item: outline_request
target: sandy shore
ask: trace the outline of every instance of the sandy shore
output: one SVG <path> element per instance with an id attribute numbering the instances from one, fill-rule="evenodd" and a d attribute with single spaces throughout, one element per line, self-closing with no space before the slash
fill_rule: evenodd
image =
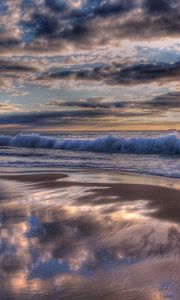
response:
<path id="1" fill-rule="evenodd" d="M 1 225 L 0 229 L 1 237 L 0 261 L 1 281 L 0 293 L 2 299 L 61 299 L 65 300 L 82 299 L 112 300 L 121 299 L 179 299 L 180 289 L 180 181 L 175 179 L 127 174 L 99 172 L 59 172 L 48 173 L 44 171 L 39 172 L 32 172 L 1 174 L 0 179 L 0 211 Z"/>

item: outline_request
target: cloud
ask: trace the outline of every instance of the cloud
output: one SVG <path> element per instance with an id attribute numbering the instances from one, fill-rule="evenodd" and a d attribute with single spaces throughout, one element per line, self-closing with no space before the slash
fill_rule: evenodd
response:
<path id="1" fill-rule="evenodd" d="M 172 93 L 163 94 L 155 97 L 149 100 L 139 100 L 141 101 L 134 100 L 128 101 L 122 100 L 116 101 L 108 99 L 104 97 L 98 97 L 76 100 L 77 101 L 61 100 L 53 100 L 45 104 L 48 106 L 61 107 L 65 106 L 66 107 L 75 107 L 95 109 L 108 110 L 113 110 L 112 115 L 120 112 L 121 114 L 125 112 L 134 113 L 140 110 L 142 112 L 147 112 L 148 108 L 151 113 L 159 111 L 159 112 L 167 110 L 176 109 L 180 108 L 180 92 L 170 92 Z"/>
<path id="2" fill-rule="evenodd" d="M 56 44 L 58 48 L 62 48 L 66 48 L 68 44 L 80 49 L 91 47 L 92 48 L 106 44 L 107 45 L 113 41 L 116 43 L 119 38 L 143 39 L 169 35 L 177 35 L 180 31 L 179 21 L 180 11 L 180 6 L 177 0 L 165 1 L 167 0 L 149 0 L 135 1 L 137 0 L 95 1 L 89 0 L 82 2 L 78 8 L 75 8 L 71 5 L 66 4 L 62 1 L 46 1 L 46 8 L 51 8 L 51 11 L 45 10 L 46 12 L 36 13 L 32 13 L 27 27 L 25 25 L 25 31 L 32 32 L 34 42 L 37 37 L 43 37 L 50 42 L 47 43 L 49 47 L 51 42 Z M 60 44 L 58 47 L 58 40 Z"/>
<path id="3" fill-rule="evenodd" d="M 0 23 L 1 27 L 0 34 L 0 46 L 1 52 L 19 53 L 60 52 L 66 53 L 70 50 L 95 49 L 100 46 L 119 44 L 119 39 L 159 39 L 159 37 L 173 36 L 178 37 L 180 32 L 180 25 L 179 21 L 180 13 L 180 4 L 178 0 L 116 0 L 110 1 L 90 0 L 68 1 L 58 0 L 32 1 L 8 0 L 2 3 L 0 10 L 1 18 Z M 11 22 L 6 21 L 11 19 Z"/>
<path id="4" fill-rule="evenodd" d="M 0 73 L 3 72 L 7 72 L 5 71 L 9 72 L 8 71 L 17 73 L 20 72 L 35 72 L 37 69 L 33 66 L 29 64 L 25 63 L 27 64 L 20 62 L 16 62 L 10 61 L 0 60 Z"/>
<path id="5" fill-rule="evenodd" d="M 7 60 L 7 58 L 5 59 L 0 59 L 0 90 L 6 93 L 10 93 L 14 95 L 19 93 L 22 86 L 25 85 L 33 80 L 34 76 L 38 70 L 34 63 L 28 62 L 18 61 L 14 61 L 11 59 Z"/>
<path id="6" fill-rule="evenodd" d="M 28 124 L 36 126 L 37 125 L 41 125 L 46 124 L 50 125 L 70 123 L 74 120 L 77 119 L 83 120 L 82 119 L 99 117 L 103 116 L 108 115 L 108 112 L 87 110 L 77 110 L 75 111 L 63 111 L 33 112 L 17 114 L 1 115 L 0 120 L 0 124 Z"/>
<path id="7" fill-rule="evenodd" d="M 84 82 L 88 85 L 91 81 L 94 85 L 119 86 L 134 86 L 142 84 L 148 84 L 152 83 L 167 84 L 171 82 L 178 82 L 180 74 L 180 62 L 170 63 L 157 62 L 155 63 L 129 63 L 110 62 L 109 64 L 99 63 L 95 63 L 89 64 L 85 63 L 79 65 L 77 64 L 66 67 L 57 62 L 53 63 L 48 60 L 40 61 L 23 60 L 19 61 L 15 58 L 15 60 L 0 60 L 0 74 L 1 90 L 5 87 L 12 89 L 12 93 L 15 94 L 14 88 L 17 86 L 26 85 L 26 86 L 30 83 L 34 86 L 44 86 L 51 87 L 54 83 L 65 84 L 68 86 L 74 86 L 78 84 L 84 84 Z M 88 101 L 79 103 L 78 106 L 85 107 L 98 107 L 105 108 L 109 106 L 103 99 L 99 98 Z M 70 102 L 66 106 L 75 106 L 76 103 Z M 54 66 L 59 64 L 59 68 Z"/>
<path id="8" fill-rule="evenodd" d="M 65 100 L 67 101 L 61 100 L 51 100 L 50 102 L 46 103 L 47 106 L 60 107 L 64 107 L 62 106 L 69 107 L 74 107 L 94 109 L 100 109 L 104 110 L 105 109 L 122 108 L 126 107 L 128 104 L 127 102 L 123 101 L 112 101 L 108 100 L 104 97 L 93 97 L 91 98 L 82 99 L 76 100 Z"/>
<path id="9" fill-rule="evenodd" d="M 14 104 L 7 100 L 8 101 L 0 102 L 0 111 L 3 111 L 7 113 L 13 111 L 18 111 L 22 108 L 20 107 L 22 106 Z"/>
<path id="10" fill-rule="evenodd" d="M 161 95 L 154 98 L 150 103 L 151 106 L 156 108 L 167 109 L 180 109 L 180 92 L 172 92 L 170 93 Z"/>
<path id="11" fill-rule="evenodd" d="M 58 27 L 58 23 L 56 19 L 53 18 L 47 14 L 44 14 L 36 12 L 31 16 L 31 19 L 27 21 L 24 21 L 23 23 L 25 30 L 26 28 L 31 32 L 32 38 L 32 39 L 37 37 L 48 36 L 50 37 L 53 33 L 54 34 Z"/>
<path id="12" fill-rule="evenodd" d="M 104 65 L 96 67 L 76 69 L 77 70 L 69 69 L 51 69 L 47 72 L 42 73 L 38 78 L 40 80 L 48 80 L 52 79 L 61 80 L 65 80 L 69 79 L 71 80 L 104 82 L 105 84 L 112 85 L 130 85 L 143 84 L 153 82 L 157 82 L 178 81 L 180 74 L 180 61 L 172 64 L 168 63 L 144 64 L 135 64 L 128 66 L 123 67 L 123 65 L 119 64 L 113 63 L 109 65 Z"/>
<path id="13" fill-rule="evenodd" d="M 151 111 L 135 111 L 137 110 L 131 111 L 123 111 L 107 109 L 89 109 L 80 109 L 56 111 L 42 111 L 38 112 L 16 113 L 11 113 L 4 115 L 0 114 L 0 125 L 13 125 L 19 126 L 19 125 L 28 127 L 32 129 L 35 128 L 48 127 L 48 128 L 60 126 L 65 127 L 71 125 L 88 125 L 98 124 L 104 124 L 105 120 L 116 122 L 121 119 L 123 120 L 127 120 L 132 117 L 134 118 L 139 117 L 137 118 L 151 115 Z"/>
<path id="14" fill-rule="evenodd" d="M 144 8 L 146 12 L 146 13 L 151 14 L 159 14 L 159 15 L 173 12 L 176 7 L 172 5 L 177 3 L 177 1 L 161 0 L 145 0 L 144 3 Z"/>
<path id="15" fill-rule="evenodd" d="M 61 13 L 65 11 L 66 11 L 66 10 L 68 7 L 67 3 L 65 1 L 61 0 L 45 0 L 45 2 L 44 2 L 46 6 L 52 10 L 53 12 L 57 12 Z"/>

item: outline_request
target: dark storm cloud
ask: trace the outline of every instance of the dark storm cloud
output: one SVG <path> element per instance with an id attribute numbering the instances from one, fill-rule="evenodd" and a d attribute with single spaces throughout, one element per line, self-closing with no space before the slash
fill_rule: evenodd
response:
<path id="1" fill-rule="evenodd" d="M 124 0 L 109 1 L 93 0 L 87 0 L 83 2 L 82 3 L 79 7 L 75 5 L 75 6 L 71 5 L 70 1 L 56 0 L 45 0 L 45 6 L 49 8 L 54 12 L 59 13 L 65 17 L 63 18 L 65 18 L 69 17 L 71 22 L 93 19 L 99 16 L 100 17 L 108 17 L 112 15 L 124 14 L 129 11 L 137 7 L 136 2 L 138 1 L 134 0 L 128 0 L 130 1 Z"/>
<path id="2" fill-rule="evenodd" d="M 99 16 L 102 17 L 107 17 L 120 14 L 124 14 L 133 9 L 136 7 L 136 1 L 134 0 L 128 0 L 130 1 L 124 0 L 118 0 L 113 2 L 109 1 L 93 1 L 89 0 L 86 2 L 90 5 L 87 5 L 92 16 L 95 17 Z"/>
<path id="3" fill-rule="evenodd" d="M 28 62 L 20 62 L 9 60 L 8 61 L 6 57 L 6 60 L 0 59 L 0 91 L 2 92 L 9 93 L 13 95 L 18 94 L 18 87 L 21 87 L 31 81 L 32 82 L 34 76 L 38 69 L 36 68 L 34 63 Z"/>
<path id="4" fill-rule="evenodd" d="M 161 84 L 165 84 L 171 82 L 178 82 L 180 75 L 180 62 L 172 63 L 163 63 L 135 64 L 127 65 L 113 62 L 109 64 L 82 64 L 78 66 L 71 66 L 71 68 L 58 68 L 50 67 L 49 63 L 45 63 L 26 61 L 6 60 L 0 59 L 0 81 L 2 82 L 1 91 L 3 88 L 3 81 L 5 87 L 8 83 L 9 88 L 15 84 L 14 79 L 18 80 L 19 84 L 29 84 L 29 82 L 34 86 L 45 86 L 49 87 L 56 83 L 62 84 L 66 83 L 75 85 L 75 82 L 87 85 L 90 81 L 96 84 L 114 85 L 119 86 L 133 86 L 141 84 L 146 84 L 154 82 Z M 65 106 L 77 106 L 83 108 L 101 108 L 124 107 L 127 103 L 115 103 L 113 100 L 110 104 L 106 99 L 102 99 L 99 97 L 76 103 L 76 101 L 69 101 Z M 56 103 L 56 105 L 61 105 L 61 103 Z"/>
<path id="5" fill-rule="evenodd" d="M 5 39 L 3 36 L 0 40 L 0 48 L 4 49 L 2 48 L 12 49 L 10 48 L 16 49 L 17 46 L 21 45 L 22 41 L 21 40 L 17 38 L 12 38 L 14 37 L 10 38 L 5 36 Z"/>
<path id="6" fill-rule="evenodd" d="M 57 108 L 57 109 L 70 107 L 73 109 L 81 108 L 79 109 L 87 109 L 101 112 L 102 115 L 97 118 L 112 116 L 110 117 L 115 118 L 121 118 L 138 117 L 149 116 L 153 117 L 162 116 L 169 111 L 176 109 L 177 112 L 180 108 L 180 92 L 170 92 L 172 93 L 163 94 L 155 97 L 149 100 L 136 100 L 126 101 L 121 98 L 121 100 L 116 100 L 109 99 L 105 97 L 95 97 L 83 99 L 75 100 L 71 101 L 71 100 L 62 101 L 64 100 L 53 100 L 45 104 L 48 105 L 46 106 Z"/>
<path id="7" fill-rule="evenodd" d="M 156 39 L 159 37 L 171 37 L 173 36 L 178 37 L 180 33 L 180 4 L 178 0 L 143 0 L 141 6 L 142 12 L 138 14 L 129 18 L 120 24 L 121 25 L 115 24 L 114 29 L 118 28 L 119 32 L 118 31 L 117 36 L 130 38 L 131 39 Z"/>
<path id="8" fill-rule="evenodd" d="M 23 22 L 24 28 L 30 31 L 28 32 L 31 32 L 32 38 L 32 39 L 35 37 L 42 37 L 40 36 L 50 37 L 55 33 L 58 28 L 58 23 L 55 19 L 50 16 L 49 15 L 36 12 L 32 15 L 31 20 Z"/>
<path id="9" fill-rule="evenodd" d="M 143 83 L 157 81 L 176 80 L 174 81 L 179 80 L 180 72 L 180 62 L 179 62 L 172 64 L 168 63 L 148 64 L 140 64 L 132 65 L 132 66 L 121 69 L 118 73 L 114 75 L 114 81 L 120 84 L 130 84 Z"/>
<path id="10" fill-rule="evenodd" d="M 45 105 L 59 108 L 62 107 L 74 107 L 90 109 L 98 109 L 104 111 L 107 115 L 107 111 L 114 116 L 120 116 L 125 115 L 128 110 L 128 115 L 132 114 L 132 115 L 137 113 L 137 110 L 139 110 L 143 113 L 148 113 L 152 114 L 169 110 L 174 109 L 180 109 L 180 92 L 170 92 L 172 93 L 163 94 L 155 97 L 150 100 L 143 100 L 139 101 L 135 100 L 127 101 L 120 100 L 112 101 L 107 99 L 103 97 L 98 97 L 76 100 L 72 101 L 68 100 L 65 101 L 61 100 L 52 100 Z"/>
<path id="11" fill-rule="evenodd" d="M 164 14 L 172 12 L 175 7 L 176 9 L 176 5 L 177 1 L 170 0 L 172 1 L 166 0 L 145 0 L 143 5 L 145 10 L 148 14 Z M 174 4 L 175 6 L 172 5 Z"/>
<path id="12" fill-rule="evenodd" d="M 67 10 L 68 8 L 68 6 L 66 2 L 62 0 L 45 0 L 44 2 L 46 6 L 52 10 L 54 12 L 59 12 L 61 13 Z"/>
<path id="13" fill-rule="evenodd" d="M 109 17 L 123 16 L 125 15 L 136 7 L 136 0 L 126 1 L 128 0 L 118 0 L 113 2 L 107 1 L 85 1 L 79 8 L 75 8 L 69 4 L 63 1 L 53 0 L 45 0 L 45 10 L 34 11 L 30 14 L 29 18 L 20 22 L 24 32 L 24 36 L 28 38 L 31 42 L 38 42 L 38 38 L 44 38 L 51 48 L 53 48 L 52 41 L 55 47 L 63 49 L 67 44 L 72 44 L 77 48 L 86 48 L 87 44 L 94 48 L 93 43 L 99 45 L 103 42 L 100 36 L 98 27 L 101 27 L 101 20 L 105 19 L 109 19 Z M 109 31 L 109 38 L 112 39 L 112 33 Z M 35 48 L 35 43 L 31 49 Z M 96 38 L 96 43 L 94 39 L 94 38 Z"/>
<path id="14" fill-rule="evenodd" d="M 73 69 L 54 69 L 49 71 L 42 74 L 37 78 L 40 80 L 47 80 L 51 79 L 62 80 L 69 79 L 83 81 L 100 81 L 105 83 L 109 85 L 131 85 L 142 84 L 151 82 L 174 81 L 178 81 L 180 74 L 180 62 L 172 64 L 168 63 L 150 64 L 136 64 L 125 67 L 119 64 L 114 63 L 110 65 L 105 65 L 83 69 L 71 70 Z"/>
<path id="15" fill-rule="evenodd" d="M 0 5 L 0 13 L 2 16 L 0 22 L 0 48 L 8 51 L 13 50 L 17 52 L 60 51 L 65 51 L 68 46 L 78 49 L 84 49 L 95 48 L 98 46 L 111 44 L 111 42 L 118 43 L 120 38 L 131 39 L 148 39 L 169 36 L 179 36 L 180 32 L 180 4 L 178 0 L 125 0 L 103 1 L 99 0 L 74 1 L 52 0 L 38 1 L 36 0 L 32 1 L 8 0 Z"/>
<path id="16" fill-rule="evenodd" d="M 149 105 L 152 107 L 163 109 L 179 109 L 180 107 L 180 92 L 172 92 L 167 94 L 166 94 L 155 97 L 150 103 L 149 101 Z"/>
<path id="17" fill-rule="evenodd" d="M 26 26 L 29 32 L 31 31 L 35 38 L 44 36 L 45 39 L 53 39 L 57 42 L 60 41 L 63 43 L 71 43 L 78 48 L 85 48 L 87 44 L 90 44 L 92 48 L 105 43 L 109 44 L 109 41 L 118 39 L 119 37 L 124 38 L 142 38 L 153 38 L 156 36 L 163 36 L 171 34 L 176 35 L 180 33 L 180 24 L 179 20 L 180 14 L 180 9 L 178 1 L 154 0 L 148 0 L 142 1 L 140 6 L 138 1 L 134 0 L 130 1 L 124 0 L 118 0 L 113 2 L 107 1 L 86 1 L 78 8 L 74 8 L 62 1 L 45 1 L 46 7 L 51 8 L 53 13 L 47 11 L 46 14 L 42 13 L 36 13 L 32 14 L 30 19 Z M 141 13 L 137 12 L 136 14 L 131 13 L 137 8 L 141 8 Z M 128 18 L 124 17 L 128 14 Z"/>
<path id="18" fill-rule="evenodd" d="M 66 118 L 82 118 L 93 117 L 97 117 L 108 114 L 108 112 L 94 111 L 85 110 L 85 111 L 78 110 L 76 111 L 69 111 L 41 112 L 34 112 L 18 114 L 13 114 L 5 115 L 1 116 L 0 121 L 1 124 L 12 123 L 23 123 L 21 124 L 28 123 L 41 123 L 43 119 L 47 121 L 52 119 L 55 123 Z"/>
<path id="19" fill-rule="evenodd" d="M 134 109 L 138 109 L 142 111 L 142 112 L 147 110 L 153 114 L 162 113 L 167 111 L 176 109 L 178 112 L 180 108 L 180 92 L 171 92 L 169 93 L 160 95 L 153 98 L 149 100 L 144 101 L 126 101 L 124 106 L 130 110 Z"/>
<path id="20" fill-rule="evenodd" d="M 95 118 L 99 118 L 110 115 L 110 112 L 105 112 L 98 110 L 94 111 L 84 110 L 86 111 L 79 110 L 75 110 L 77 111 L 62 111 L 36 112 L 24 113 L 12 114 L 0 115 L 0 124 L 2 125 L 11 124 L 28 126 L 33 127 L 43 126 L 47 126 L 52 127 L 50 126 L 67 125 L 76 123 L 79 121 L 88 120 L 89 118 L 92 120 Z"/>
<path id="21" fill-rule="evenodd" d="M 36 68 L 32 66 L 29 64 L 30 65 L 23 63 L 19 62 L 15 62 L 11 61 L 0 60 L 0 73 L 3 72 L 32 72 L 36 71 Z"/>
<path id="22" fill-rule="evenodd" d="M 88 65 L 71 66 L 71 68 L 59 68 L 49 67 L 49 63 L 44 64 L 37 62 L 37 63 L 26 61 L 22 62 L 13 60 L 0 60 L 0 81 L 9 81 L 10 86 L 15 78 L 25 84 L 30 83 L 35 86 L 53 86 L 54 82 L 62 84 L 67 82 L 68 84 L 83 83 L 87 84 L 90 82 L 97 84 L 113 85 L 118 86 L 133 86 L 141 84 L 146 84 L 156 82 L 160 84 L 165 84 L 171 82 L 178 82 L 180 77 L 180 62 L 172 63 L 165 63 L 133 64 L 129 65 L 117 63 L 103 64 L 98 65 L 94 64 Z M 113 100 L 110 104 L 106 99 L 102 99 L 99 97 L 76 103 L 76 101 L 70 101 L 66 103 L 66 106 L 76 106 L 84 108 L 104 108 L 121 107 L 127 105 L 124 103 L 115 103 Z M 56 103 L 56 105 L 62 105 L 61 101 L 60 103 Z M 50 105 L 55 104 L 51 102 Z"/>
<path id="23" fill-rule="evenodd" d="M 36 112 L 7 114 L 0 114 L 0 125 L 17 125 L 34 127 L 49 126 L 47 127 L 62 125 L 84 124 L 88 122 L 93 123 L 93 121 L 98 122 L 104 122 L 104 118 L 120 118 L 137 117 L 141 117 L 151 115 L 151 111 L 140 111 L 142 112 L 132 111 L 122 112 L 117 110 L 113 111 L 109 109 L 105 110 L 97 109 L 94 110 L 90 109 L 83 110 L 61 111 Z"/>
<path id="24" fill-rule="evenodd" d="M 78 107 L 82 108 L 99 109 L 106 109 L 119 108 L 123 108 L 127 106 L 129 104 L 124 101 L 115 101 L 117 102 L 108 101 L 106 98 L 102 97 L 91 97 L 93 98 L 89 98 L 80 100 L 75 100 L 71 101 L 69 100 L 65 101 L 61 100 L 53 100 L 45 104 L 48 106 L 61 107 L 65 106 L 68 107 Z"/>

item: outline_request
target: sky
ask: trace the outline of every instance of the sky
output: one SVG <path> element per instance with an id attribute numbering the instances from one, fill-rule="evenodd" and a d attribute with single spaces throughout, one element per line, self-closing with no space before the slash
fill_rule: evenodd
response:
<path id="1" fill-rule="evenodd" d="M 36 131 L 108 130 L 157 130 L 180 129 L 180 88 L 179 84 L 180 76 L 180 0 L 0 0 L 0 130 Z"/>

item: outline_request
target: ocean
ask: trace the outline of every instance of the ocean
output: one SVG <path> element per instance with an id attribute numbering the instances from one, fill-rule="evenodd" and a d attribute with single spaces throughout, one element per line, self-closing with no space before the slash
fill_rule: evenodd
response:
<path id="1" fill-rule="evenodd" d="M 180 178 L 180 132 L 176 131 L 124 131 L 104 132 L 100 132 L 54 132 L 32 133 L 20 133 L 12 132 L 0 134 L 0 170 L 14 168 L 18 169 L 27 168 L 58 168 L 74 170 L 80 169 L 105 170 L 128 172 Z"/>

